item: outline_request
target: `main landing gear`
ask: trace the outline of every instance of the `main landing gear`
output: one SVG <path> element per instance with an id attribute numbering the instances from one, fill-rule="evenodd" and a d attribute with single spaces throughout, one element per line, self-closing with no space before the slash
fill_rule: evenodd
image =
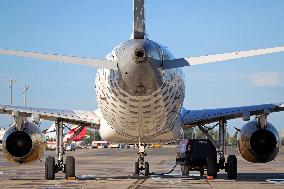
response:
<path id="1" fill-rule="evenodd" d="M 217 149 L 217 151 L 219 155 L 219 162 L 217 162 L 217 158 L 213 158 L 213 157 L 207 159 L 207 175 L 209 176 L 213 176 L 213 178 L 217 178 L 217 172 L 219 172 L 219 170 L 225 170 L 227 173 L 227 177 L 230 179 L 236 179 L 237 177 L 237 159 L 235 155 L 230 155 L 227 157 L 227 161 L 225 164 L 225 150 L 226 122 L 225 120 L 220 120 L 219 123 L 219 140 L 217 145 L 216 143 L 208 133 L 208 130 L 206 130 L 201 126 L 199 126 L 199 128 L 207 137 L 214 145 Z"/>
<path id="2" fill-rule="evenodd" d="M 64 165 L 63 158 L 64 151 L 63 146 L 63 122 L 59 120 L 56 123 L 56 137 L 57 135 L 56 145 L 57 161 L 57 165 L 55 162 L 55 158 L 50 156 L 49 155 L 46 159 L 45 166 L 45 176 L 46 180 L 54 180 L 55 178 L 55 174 L 61 171 L 65 173 L 65 178 L 67 179 L 71 177 L 75 177 L 75 158 L 72 156 L 68 156 L 67 155 L 66 160 Z"/>
<path id="3" fill-rule="evenodd" d="M 138 175 L 139 177 L 140 171 L 144 170 L 144 174 L 145 176 L 149 176 L 149 163 L 144 161 L 144 157 L 148 154 L 145 151 L 145 149 L 146 145 L 139 142 L 138 148 L 139 147 L 138 157 L 138 161 L 136 162 L 135 163 L 135 169 L 134 173 L 137 177 Z"/>

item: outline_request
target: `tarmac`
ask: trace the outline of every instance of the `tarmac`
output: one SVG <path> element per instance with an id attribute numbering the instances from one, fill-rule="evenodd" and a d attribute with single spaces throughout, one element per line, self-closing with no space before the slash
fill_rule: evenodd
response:
<path id="1" fill-rule="evenodd" d="M 170 174 L 161 176 L 157 175 L 148 177 L 140 176 L 133 176 L 134 167 L 134 163 L 137 159 L 137 149 L 132 148 L 130 149 L 78 149 L 74 152 L 66 152 L 66 155 L 73 155 L 76 160 L 76 172 L 77 180 L 65 180 L 63 172 L 56 174 L 56 180 L 48 181 L 44 180 L 44 167 L 45 157 L 49 155 L 55 156 L 55 151 L 47 151 L 41 160 L 31 164 L 25 164 L 21 165 L 6 161 L 3 156 L 2 152 L 0 152 L 0 189 L 9 188 L 106 188 L 124 189 L 163 188 L 216 188 L 224 189 L 228 188 L 232 189 L 236 188 L 241 189 L 257 188 L 258 189 L 274 189 L 278 188 L 284 189 L 284 149 L 283 147 L 275 161 L 265 164 L 254 164 L 247 162 L 240 157 L 237 149 L 228 149 L 226 154 L 236 154 L 238 159 L 238 176 L 237 180 L 228 180 L 224 171 L 218 172 L 218 178 L 213 180 L 207 180 L 206 176 L 200 176 L 198 172 L 191 172 L 189 177 L 181 177 L 180 166 L 177 166 L 175 170 Z M 158 173 L 167 172 L 172 169 L 175 163 L 176 146 L 164 146 L 159 149 L 147 149 L 148 156 L 145 158 L 150 164 L 150 172 L 156 172 Z"/>

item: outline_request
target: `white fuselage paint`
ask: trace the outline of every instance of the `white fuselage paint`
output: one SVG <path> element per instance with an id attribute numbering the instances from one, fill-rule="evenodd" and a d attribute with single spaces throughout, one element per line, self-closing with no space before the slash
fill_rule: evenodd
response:
<path id="1" fill-rule="evenodd" d="M 184 86 L 183 75 L 180 69 L 159 70 L 163 74 L 162 83 L 158 89 L 147 95 L 136 95 L 130 94 L 120 87 L 118 77 L 119 71 L 106 69 L 99 69 L 96 78 L 96 93 L 99 110 L 101 114 L 100 118 L 101 122 L 100 127 L 100 134 L 103 139 L 111 141 L 135 143 L 139 141 L 144 142 L 154 142 L 171 141 L 177 139 L 180 135 L 181 123 L 179 114 L 184 98 Z M 116 60 L 116 48 L 106 57 L 109 59 Z M 169 51 L 162 49 L 164 55 L 168 57 L 171 55 L 164 54 Z"/>

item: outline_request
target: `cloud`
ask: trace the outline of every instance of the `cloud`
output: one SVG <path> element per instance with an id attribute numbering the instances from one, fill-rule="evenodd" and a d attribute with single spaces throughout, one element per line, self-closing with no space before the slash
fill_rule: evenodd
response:
<path id="1" fill-rule="evenodd" d="M 255 86 L 260 87 L 275 87 L 281 85 L 282 76 L 281 73 L 275 72 L 258 72 L 260 73 L 255 73 L 250 76 L 250 83 Z"/>

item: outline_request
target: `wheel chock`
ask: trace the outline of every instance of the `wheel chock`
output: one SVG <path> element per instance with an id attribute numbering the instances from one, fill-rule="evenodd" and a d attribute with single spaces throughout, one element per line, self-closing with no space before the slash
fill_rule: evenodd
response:
<path id="1" fill-rule="evenodd" d="M 215 178 L 212 176 L 207 176 L 207 180 L 213 180 Z"/>
<path id="2" fill-rule="evenodd" d="M 67 180 L 76 180 L 76 177 L 68 177 Z"/>

